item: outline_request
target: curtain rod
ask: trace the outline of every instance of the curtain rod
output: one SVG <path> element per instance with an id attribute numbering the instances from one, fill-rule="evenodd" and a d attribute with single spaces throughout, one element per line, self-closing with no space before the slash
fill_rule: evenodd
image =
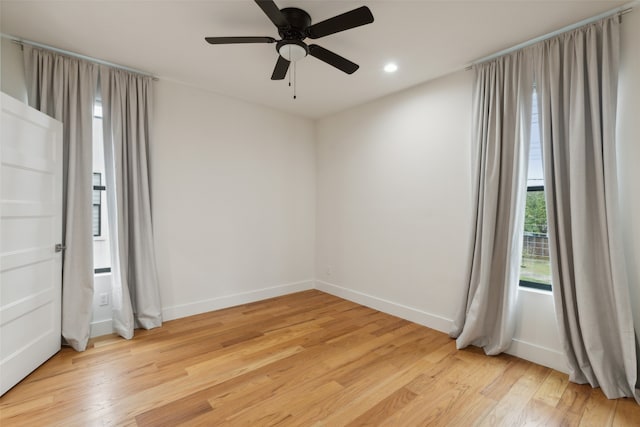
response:
<path id="1" fill-rule="evenodd" d="M 638 5 L 639 1 L 634 1 L 613 9 L 564 27 L 560 29 L 532 39 L 473 61 L 464 70 L 469 70 L 474 66 L 494 59 L 499 57 L 516 51 L 533 45 L 537 43 L 554 37 L 581 27 L 613 15 L 617 15 L 622 16 L 632 11 L 634 6 Z"/>
<path id="2" fill-rule="evenodd" d="M 157 81 L 157 77 L 149 73 L 132 68 L 106 61 L 92 57 L 43 44 L 27 40 L 17 37 L 2 33 L 0 33 L 0 37 L 6 38 L 19 45 L 22 46 L 26 44 L 36 47 L 41 48 L 59 53 L 68 56 L 84 60 L 90 62 L 108 66 L 149 77 Z"/>

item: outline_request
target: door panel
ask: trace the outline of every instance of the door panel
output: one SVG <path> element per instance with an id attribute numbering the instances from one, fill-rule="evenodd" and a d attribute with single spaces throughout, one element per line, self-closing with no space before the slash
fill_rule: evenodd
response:
<path id="1" fill-rule="evenodd" d="M 41 292 L 49 288 L 48 281 L 53 267 L 51 259 L 41 259 L 34 262 L 22 263 L 20 267 L 6 269 L 2 275 L 3 284 L 0 288 L 0 301 L 5 305 L 9 305 L 28 297 L 29 295 Z"/>
<path id="2" fill-rule="evenodd" d="M 3 213 L 3 220 L 0 226 L 0 234 L 3 238 L 0 244 L 0 252 L 5 253 L 13 253 L 18 251 L 31 250 L 38 248 L 48 248 L 51 237 L 48 232 L 53 227 L 52 218 L 35 216 L 8 217 Z"/>
<path id="3" fill-rule="evenodd" d="M 55 252 L 55 243 L 61 243 L 62 204 L 62 127 L 60 123 L 6 95 L 1 93 L 2 109 L 0 143 L 0 395 L 4 393 L 59 350 L 61 342 L 61 253 Z"/>
<path id="4" fill-rule="evenodd" d="M 5 200 L 21 200 L 23 203 L 32 200 L 36 202 L 42 193 L 52 193 L 54 184 L 51 180 L 50 174 L 32 169 L 23 169 L 5 164 L 2 173 L 2 190 Z M 38 165 L 41 166 L 46 166 L 51 169 L 55 165 Z"/>

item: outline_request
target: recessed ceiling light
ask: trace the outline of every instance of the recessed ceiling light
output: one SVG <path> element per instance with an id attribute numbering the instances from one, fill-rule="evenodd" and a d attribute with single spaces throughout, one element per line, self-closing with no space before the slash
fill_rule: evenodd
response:
<path id="1" fill-rule="evenodd" d="M 385 65 L 384 70 L 384 71 L 388 73 L 392 73 L 397 71 L 398 67 L 395 63 L 389 63 Z"/>

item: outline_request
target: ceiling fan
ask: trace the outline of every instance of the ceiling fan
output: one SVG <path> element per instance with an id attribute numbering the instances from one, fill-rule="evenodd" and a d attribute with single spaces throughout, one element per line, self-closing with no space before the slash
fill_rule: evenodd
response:
<path id="1" fill-rule="evenodd" d="M 312 25 L 310 15 L 302 9 L 291 7 L 279 9 L 273 0 L 254 0 L 257 4 L 277 28 L 281 39 L 277 40 L 271 37 L 205 37 L 206 41 L 211 44 L 276 43 L 276 49 L 279 55 L 271 79 L 275 80 L 281 80 L 285 78 L 291 63 L 310 55 L 348 74 L 354 73 L 360 66 L 335 53 L 315 44 L 308 45 L 302 41 L 306 38 L 316 39 L 360 26 L 372 23 L 374 18 L 369 8 L 363 6 Z"/>

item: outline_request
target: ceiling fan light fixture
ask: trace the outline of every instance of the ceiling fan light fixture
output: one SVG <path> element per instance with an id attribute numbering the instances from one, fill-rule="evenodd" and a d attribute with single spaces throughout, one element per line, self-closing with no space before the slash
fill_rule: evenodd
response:
<path id="1" fill-rule="evenodd" d="M 307 56 L 308 50 L 303 46 L 299 44 L 295 43 L 287 43 L 281 45 L 278 49 L 278 53 L 285 59 L 291 62 L 297 61 Z"/>

